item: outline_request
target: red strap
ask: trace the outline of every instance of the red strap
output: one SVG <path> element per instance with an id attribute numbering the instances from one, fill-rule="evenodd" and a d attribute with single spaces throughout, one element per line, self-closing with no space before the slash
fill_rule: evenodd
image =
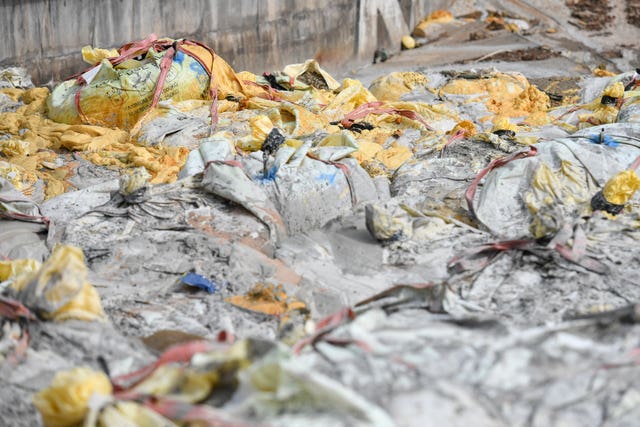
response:
<path id="1" fill-rule="evenodd" d="M 523 250 L 535 246 L 535 241 L 531 240 L 511 240 L 484 244 L 465 251 L 460 255 L 449 260 L 446 267 L 456 273 L 460 273 L 469 271 L 474 272 L 482 270 L 494 260 L 499 255 L 510 250 Z"/>
<path id="2" fill-rule="evenodd" d="M 514 160 L 535 156 L 537 153 L 537 147 L 531 146 L 528 151 L 519 151 L 514 153 L 509 156 L 495 159 L 475 177 L 465 194 L 466 201 L 470 212 L 473 217 L 477 218 L 473 204 L 478 184 L 489 172 Z"/>
<path id="3" fill-rule="evenodd" d="M 118 65 L 127 60 L 135 57 L 143 53 L 145 53 L 158 41 L 156 34 L 150 34 L 148 37 L 142 40 L 127 44 L 122 46 L 119 50 L 120 55 L 118 57 L 109 59 L 112 65 Z"/>
<path id="4" fill-rule="evenodd" d="M 305 346 L 310 345 L 314 346 L 320 339 L 341 325 L 349 322 L 357 317 L 351 308 L 343 308 L 342 310 L 325 318 L 318 322 L 315 333 L 297 342 L 292 349 L 293 354 L 299 354 Z"/>
<path id="5" fill-rule="evenodd" d="M 355 188 L 351 175 L 349 168 L 344 164 L 332 161 L 320 159 L 312 154 L 308 153 L 307 152 L 307 156 L 313 159 L 324 163 L 330 165 L 334 166 L 342 171 L 344 175 L 348 185 L 350 192 L 352 206 L 356 206 L 358 202 L 356 197 Z"/>
<path id="6" fill-rule="evenodd" d="M 152 374 L 155 370 L 164 365 L 170 363 L 188 363 L 195 354 L 210 351 L 212 348 L 212 343 L 205 341 L 192 341 L 182 344 L 178 344 L 171 347 L 162 354 L 158 360 L 136 371 L 113 378 L 112 383 L 117 391 L 126 390 L 134 386 Z"/>
<path id="7" fill-rule="evenodd" d="M 160 63 L 160 73 L 157 81 L 156 86 L 154 93 L 152 102 L 149 109 L 150 110 L 156 107 L 160 99 L 168 73 L 170 69 L 173 62 L 174 56 L 176 52 L 174 48 L 170 47 L 166 52 L 162 59 Z"/>
<path id="8" fill-rule="evenodd" d="M 215 52 L 211 48 L 204 44 L 193 40 L 179 40 L 175 41 L 167 40 L 159 40 L 155 34 L 150 34 L 148 37 L 142 40 L 123 45 L 119 50 L 120 56 L 108 59 L 112 65 L 116 66 L 132 58 L 145 53 L 152 47 L 158 52 L 166 51 L 160 63 L 160 74 L 156 83 L 152 103 L 148 111 L 156 107 L 160 100 L 166 79 L 176 53 L 176 50 L 188 55 L 198 62 L 205 70 L 209 74 L 210 82 L 209 94 L 212 100 L 211 111 L 211 133 L 214 132 L 219 120 L 218 109 L 218 89 L 214 83 L 213 66 L 213 62 L 215 59 Z M 81 105 L 81 89 L 86 83 L 82 75 L 96 66 L 94 66 L 86 70 L 71 77 L 76 78 L 80 86 L 75 95 L 75 104 L 77 112 L 82 122 L 86 124 L 90 124 L 90 122 L 82 110 Z M 212 62 L 210 66 L 207 61 L 195 54 L 181 47 L 183 45 L 198 46 L 207 50 L 212 55 Z"/>
<path id="9" fill-rule="evenodd" d="M 375 113 L 376 111 L 380 111 L 383 104 L 383 101 L 372 102 L 363 104 L 358 107 L 346 115 L 341 122 L 342 125 L 347 128 L 351 127 L 351 126 L 355 120 L 366 117 L 369 114 Z"/>
<path id="10" fill-rule="evenodd" d="M 464 129 L 459 129 L 459 130 L 449 137 L 449 138 L 440 151 L 440 157 L 442 157 L 445 152 L 446 148 L 456 141 L 463 140 L 465 137 L 466 133 Z"/>
<path id="11" fill-rule="evenodd" d="M 19 301 L 11 298 L 7 297 L 0 296 L 0 316 L 12 320 L 17 320 L 21 319 L 32 320 L 36 320 L 35 315 L 25 306 Z"/>
<path id="12" fill-rule="evenodd" d="M 81 92 L 86 84 L 86 80 L 81 76 L 77 77 L 77 82 L 79 86 L 75 94 L 74 99 L 75 106 L 78 114 L 83 124 L 91 124 L 88 118 L 84 113 L 81 107 Z"/>
<path id="13" fill-rule="evenodd" d="M 357 119 L 363 118 L 370 114 L 397 114 L 419 122 L 425 126 L 429 131 L 434 129 L 416 112 L 409 110 L 402 110 L 391 108 L 383 108 L 384 102 L 380 101 L 375 102 L 366 103 L 361 105 L 349 113 L 340 121 L 344 128 L 350 128 Z"/>

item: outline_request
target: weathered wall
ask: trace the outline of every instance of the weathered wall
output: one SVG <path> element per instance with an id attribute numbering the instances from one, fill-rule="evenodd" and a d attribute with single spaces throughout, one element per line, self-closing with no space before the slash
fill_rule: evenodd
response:
<path id="1" fill-rule="evenodd" d="M 408 0 L 196 0 L 0 0 L 0 66 L 19 65 L 27 67 L 37 83 L 62 79 L 84 68 L 79 52 L 82 46 L 88 44 L 103 47 L 117 47 L 127 42 L 143 38 L 152 33 L 162 36 L 194 38 L 207 44 L 239 70 L 246 69 L 257 72 L 273 69 L 281 69 L 283 65 L 314 57 L 330 70 L 335 71 L 370 61 L 377 47 L 398 48 L 400 37 L 425 13 L 444 1 Z"/>

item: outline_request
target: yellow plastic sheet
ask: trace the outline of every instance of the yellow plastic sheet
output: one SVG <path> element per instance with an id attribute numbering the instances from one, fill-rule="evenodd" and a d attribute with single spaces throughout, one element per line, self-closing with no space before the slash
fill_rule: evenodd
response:
<path id="1" fill-rule="evenodd" d="M 377 101 L 376 97 L 364 87 L 360 81 L 348 78 L 344 80 L 339 92 L 333 100 L 325 107 L 324 112 L 329 121 L 340 120 L 347 114 L 364 104 Z"/>
<path id="2" fill-rule="evenodd" d="M 237 140 L 237 145 L 241 150 L 248 151 L 256 151 L 260 150 L 267 136 L 274 127 L 273 122 L 265 115 L 257 115 L 249 119 L 251 133 L 245 137 Z"/>
<path id="3" fill-rule="evenodd" d="M 113 58 L 119 56 L 118 50 L 114 49 L 107 49 L 95 48 L 89 45 L 82 47 L 81 52 L 83 61 L 89 64 L 94 65 L 100 63 L 104 59 Z"/>
<path id="4" fill-rule="evenodd" d="M 84 367 L 80 367 L 71 370 L 57 373 L 49 387 L 37 393 L 33 399 L 33 403 L 41 415 L 45 427 L 71 427 L 80 425 L 89 411 L 88 404 L 93 394 L 107 396 L 112 394 L 112 387 L 108 378 L 104 373 Z"/>
<path id="5" fill-rule="evenodd" d="M 387 149 L 376 152 L 375 158 L 383 164 L 390 170 L 394 170 L 398 168 L 413 156 L 413 153 L 407 146 L 398 145 Z"/>

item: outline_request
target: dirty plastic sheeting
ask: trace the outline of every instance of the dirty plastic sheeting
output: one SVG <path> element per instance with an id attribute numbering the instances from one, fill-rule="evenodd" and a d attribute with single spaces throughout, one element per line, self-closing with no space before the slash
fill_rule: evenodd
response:
<path id="1" fill-rule="evenodd" d="M 31 87 L 26 72 L 9 68 L 0 73 L 0 283 L 0 375 L 8 385 L 0 390 L 0 414 L 15 425 L 119 425 L 128 422 L 170 426 L 193 421 L 218 425 L 330 426 L 515 425 L 635 425 L 638 418 L 638 238 L 638 73 L 613 73 L 593 62 L 610 58 L 621 69 L 630 69 L 629 55 L 605 50 L 602 37 L 567 21 L 583 6 L 554 5 L 560 25 L 542 13 L 544 0 L 535 0 L 526 8 L 518 2 L 502 2 L 503 11 L 478 10 L 456 1 L 450 11 L 435 11 L 419 21 L 400 56 L 377 52 L 387 60 L 337 81 L 313 59 L 263 73 L 238 72 L 198 42 L 149 38 L 113 50 L 84 47 L 82 54 L 94 71 L 50 90 Z M 125 77 L 148 71 L 154 84 L 111 117 L 103 116 L 119 98 L 101 95 L 102 82 L 130 83 Z M 635 30 L 620 19 L 619 26 L 630 35 Z M 170 85 L 177 72 L 181 89 Z"/>

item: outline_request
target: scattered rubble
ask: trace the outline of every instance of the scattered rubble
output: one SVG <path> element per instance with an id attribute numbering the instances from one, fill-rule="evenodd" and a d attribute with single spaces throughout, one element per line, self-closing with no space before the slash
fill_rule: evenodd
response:
<path id="1" fill-rule="evenodd" d="M 602 1 L 598 0 L 567 0 L 566 4 L 572 11 L 571 16 L 577 20 L 568 22 L 585 30 L 592 31 L 600 31 L 604 29 L 613 21 L 613 17 L 610 13 L 612 8 L 607 0 Z"/>

